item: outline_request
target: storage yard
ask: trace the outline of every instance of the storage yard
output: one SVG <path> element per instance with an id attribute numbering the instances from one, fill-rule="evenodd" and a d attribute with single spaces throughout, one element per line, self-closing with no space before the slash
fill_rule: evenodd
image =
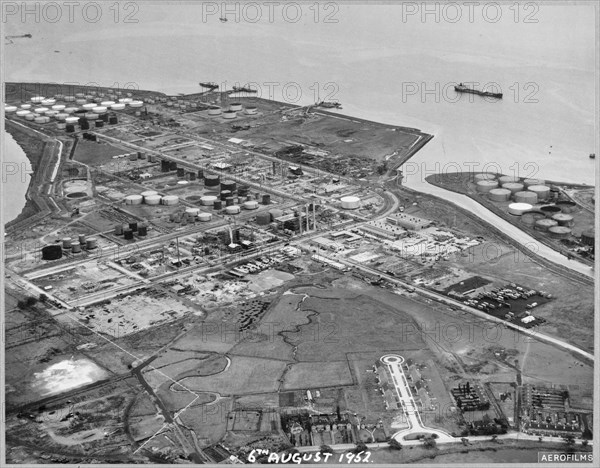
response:
<path id="1" fill-rule="evenodd" d="M 586 355 L 591 349 L 592 286 L 542 265 L 490 232 L 487 225 L 441 201 L 405 190 L 397 183 L 395 169 L 432 137 L 415 129 L 389 126 L 328 112 L 317 106 L 300 107 L 216 90 L 177 96 L 145 91 L 76 87 L 50 96 L 39 96 L 24 84 L 23 93 L 6 95 L 8 129 L 22 125 L 62 144 L 45 163 L 44 181 L 31 191 L 37 215 L 8 226 L 6 238 L 7 298 L 7 429 L 14 458 L 22 446 L 41 460 L 157 462 L 219 463 L 231 456 L 245 461 L 253 448 L 317 447 L 322 444 L 387 442 L 400 431 L 417 440 L 398 398 L 376 365 L 384 355 L 403 355 L 407 388 L 425 426 L 449 438 L 519 429 L 513 415 L 527 410 L 507 400 L 508 386 L 529 395 L 528 385 L 565 384 L 571 406 L 558 419 L 529 421 L 524 431 L 568 421 L 574 433 L 586 431 L 591 408 L 592 366 Z M 528 231 L 579 258 L 592 260 L 594 235 L 586 200 L 542 180 L 523 180 L 493 173 L 464 176 L 456 186 Z M 527 337 L 510 325 L 566 340 L 561 347 Z M 551 375 L 550 362 L 567 362 L 561 376 Z M 490 407 L 465 404 L 485 397 Z M 579 347 L 579 354 L 565 349 L 565 344 Z M 491 259 L 489 245 L 500 252 Z M 568 289 L 581 291 L 575 299 Z"/>

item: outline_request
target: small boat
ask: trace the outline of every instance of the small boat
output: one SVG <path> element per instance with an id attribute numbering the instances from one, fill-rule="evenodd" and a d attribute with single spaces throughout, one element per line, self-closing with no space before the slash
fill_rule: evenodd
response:
<path id="1" fill-rule="evenodd" d="M 590 155 L 589 153 L 589 158 L 591 159 L 595 159 L 595 153 L 591 153 Z"/>
<path id="2" fill-rule="evenodd" d="M 226 17 L 220 17 L 219 20 L 223 23 L 227 22 L 228 21 Z"/>

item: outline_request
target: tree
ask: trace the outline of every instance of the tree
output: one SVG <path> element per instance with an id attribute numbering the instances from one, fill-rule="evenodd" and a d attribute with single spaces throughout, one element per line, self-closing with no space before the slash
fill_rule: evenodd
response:
<path id="1" fill-rule="evenodd" d="M 423 445 L 425 448 L 430 449 L 435 449 L 437 446 L 436 440 L 432 437 L 426 437 L 422 439 Z"/>
<path id="2" fill-rule="evenodd" d="M 330 454 L 334 453 L 333 449 L 328 445 L 323 444 L 320 447 L 319 453 L 324 454 Z"/>
<path id="3" fill-rule="evenodd" d="M 388 444 L 391 449 L 398 450 L 402 450 L 403 447 L 402 446 L 400 442 L 399 442 L 394 438 L 392 438 L 388 443 Z"/>
<path id="4" fill-rule="evenodd" d="M 357 442 L 355 447 L 351 450 L 351 453 L 357 454 L 361 452 L 365 452 L 368 451 L 368 448 L 365 443 L 361 442 Z"/>

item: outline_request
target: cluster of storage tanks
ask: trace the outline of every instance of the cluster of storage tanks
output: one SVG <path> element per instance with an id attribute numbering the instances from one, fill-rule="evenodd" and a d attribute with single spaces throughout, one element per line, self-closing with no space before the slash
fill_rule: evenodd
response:
<path id="1" fill-rule="evenodd" d="M 207 110 L 208 116 L 220 116 L 225 119 L 235 119 L 238 115 L 242 113 L 246 115 L 255 115 L 259 112 L 256 106 L 247 106 L 244 108 L 242 104 L 238 102 L 232 102 L 227 108 L 223 108 L 219 106 L 212 106 Z"/>
<path id="2" fill-rule="evenodd" d="M 128 223 L 115 225 L 114 230 L 114 234 L 117 236 L 123 236 L 125 240 L 134 240 L 134 234 L 137 234 L 137 236 L 142 238 L 147 236 L 148 228 L 145 223 L 138 223 L 137 221 L 133 221 Z"/>
<path id="3" fill-rule="evenodd" d="M 90 94 L 78 93 L 72 96 L 58 94 L 51 98 L 40 96 L 34 96 L 30 99 L 31 103 L 23 103 L 18 106 L 5 105 L 5 114 L 14 114 L 21 118 L 41 124 L 48 123 L 55 118 L 58 128 L 71 132 L 75 131 L 75 126 L 80 125 L 82 130 L 87 130 L 91 126 L 102 127 L 106 124 L 113 125 L 118 123 L 118 118 L 114 111 L 122 111 L 128 106 L 132 108 L 139 108 L 143 106 L 143 102 L 130 97 L 118 99 L 117 95 L 111 93 L 107 96 L 103 93 L 97 93 L 91 90 Z M 65 104 L 56 104 L 60 102 Z"/>
<path id="4" fill-rule="evenodd" d="M 73 254 L 78 254 L 85 250 L 91 251 L 97 249 L 98 245 L 97 237 L 88 237 L 82 234 L 79 234 L 77 239 L 69 237 L 63 238 L 59 243 L 51 245 L 45 246 L 41 249 L 42 253 L 42 260 L 56 260 L 61 258 L 65 252 L 70 252 Z"/>
<path id="5" fill-rule="evenodd" d="M 501 176 L 497 178 L 495 174 L 487 173 L 475 174 L 476 190 L 481 193 L 486 193 L 489 199 L 496 202 L 507 202 L 513 200 L 508 206 L 508 213 L 515 216 L 520 216 L 523 223 L 543 232 L 548 232 L 552 237 L 561 238 L 569 236 L 574 222 L 572 214 L 577 208 L 577 203 L 565 200 L 543 206 L 535 210 L 533 205 L 542 202 L 550 202 L 553 189 L 546 185 L 544 180 L 538 179 L 525 179 L 509 176 Z"/>

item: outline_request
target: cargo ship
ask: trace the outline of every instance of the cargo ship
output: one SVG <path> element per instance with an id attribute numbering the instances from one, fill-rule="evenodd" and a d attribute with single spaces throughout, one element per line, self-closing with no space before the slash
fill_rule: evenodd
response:
<path id="1" fill-rule="evenodd" d="M 485 91 L 478 90 L 474 88 L 470 88 L 462 83 L 454 87 L 455 91 L 459 93 L 468 93 L 500 99 L 502 99 L 503 95 L 502 93 L 496 93 Z"/>
<path id="2" fill-rule="evenodd" d="M 212 82 L 200 82 L 199 85 L 204 88 L 207 88 L 211 90 L 217 89 L 220 86 L 216 83 Z"/>

